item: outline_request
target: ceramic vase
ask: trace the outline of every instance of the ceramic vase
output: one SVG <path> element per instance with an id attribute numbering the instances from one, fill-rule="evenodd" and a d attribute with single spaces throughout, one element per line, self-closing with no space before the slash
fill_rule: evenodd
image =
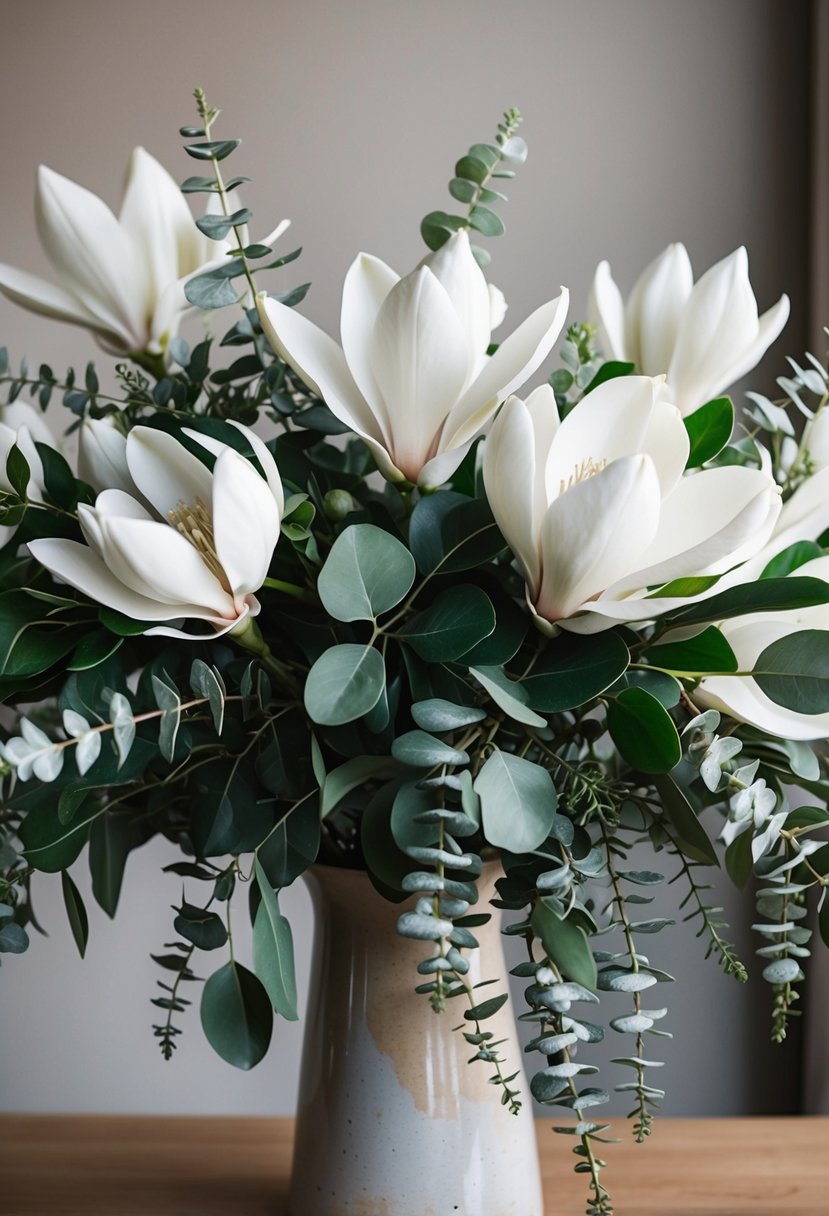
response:
<path id="1" fill-rule="evenodd" d="M 316 866 L 307 877 L 316 913 L 314 969 L 307 1012 L 289 1216 L 543 1216 L 540 1175 L 531 1108 L 510 1001 L 485 1025 L 501 1043 L 505 1074 L 519 1073 L 512 1085 L 521 1089 L 523 1104 L 516 1116 L 501 1105 L 501 1089 L 489 1083 L 493 1067 L 484 1062 L 467 1063 L 474 1051 L 457 1028 L 467 1004 L 464 997 L 449 1000 L 446 1012 L 435 1014 L 427 997 L 415 993 L 417 963 L 429 954 L 430 944 L 400 938 L 394 926 L 402 908 L 381 898 L 362 871 Z M 498 912 L 494 911 L 489 924 L 475 929 L 481 950 L 469 952 L 472 983 L 485 979 L 498 982 L 481 990 L 480 1000 L 509 989 Z M 480 910 L 493 892 L 498 865 L 489 865 L 480 882 Z"/>

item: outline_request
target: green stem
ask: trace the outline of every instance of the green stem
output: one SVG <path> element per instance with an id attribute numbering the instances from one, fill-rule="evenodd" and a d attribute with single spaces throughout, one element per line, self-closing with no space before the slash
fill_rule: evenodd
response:
<path id="1" fill-rule="evenodd" d="M 281 592 L 305 603 L 314 604 L 318 602 L 317 597 L 307 589 L 292 583 L 274 578 L 266 578 L 263 583 L 264 587 Z"/>

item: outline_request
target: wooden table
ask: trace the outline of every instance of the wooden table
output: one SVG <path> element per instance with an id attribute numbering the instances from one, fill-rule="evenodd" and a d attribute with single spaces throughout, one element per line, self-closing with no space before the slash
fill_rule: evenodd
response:
<path id="1" fill-rule="evenodd" d="M 278 1216 L 284 1207 L 293 1125 L 286 1119 L 0 1115 L 0 1212 L 6 1216 Z M 652 1140 L 640 1147 L 627 1140 L 606 1150 L 610 1166 L 604 1175 L 615 1196 L 617 1216 L 825 1216 L 829 1216 L 829 1118 L 658 1120 Z M 580 1216 L 584 1212 L 585 1180 L 572 1174 L 569 1145 L 538 1123 L 548 1216 Z"/>

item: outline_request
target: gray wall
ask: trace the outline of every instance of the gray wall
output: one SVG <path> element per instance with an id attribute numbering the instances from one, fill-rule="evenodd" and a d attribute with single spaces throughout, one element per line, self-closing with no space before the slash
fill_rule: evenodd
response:
<path id="1" fill-rule="evenodd" d="M 596 261 L 608 256 L 623 287 L 669 241 L 683 239 L 699 272 L 741 243 L 748 245 L 759 304 L 767 308 L 785 288 L 793 298 L 793 319 L 765 375 L 776 375 L 784 352 L 799 353 L 805 343 L 807 174 L 805 137 L 808 4 L 803 0 L 603 0 L 516 2 L 421 0 L 417 3 L 243 0 L 152 0 L 134 8 L 95 0 L 41 2 L 24 8 L 6 3 L 6 60 L 0 81 L 4 166 L 0 211 L 0 258 L 41 273 L 48 269 L 34 239 L 31 198 L 35 165 L 41 160 L 115 202 L 130 147 L 141 142 L 181 178 L 193 169 L 179 150 L 176 127 L 192 120 L 190 89 L 200 82 L 226 114 L 218 133 L 246 138 L 232 165 L 257 177 L 247 194 L 262 234 L 284 215 L 294 218 L 293 239 L 307 251 L 279 284 L 314 281 L 306 311 L 334 329 L 342 277 L 356 250 L 368 249 L 405 271 L 422 253 L 417 226 L 425 211 L 446 205 L 445 185 L 456 157 L 473 141 L 489 138 L 502 109 L 517 103 L 525 113 L 530 159 L 510 192 L 507 236 L 495 245 L 492 277 L 507 293 L 513 324 L 565 283 L 573 293 L 572 318 L 579 316 Z M 237 1074 L 209 1054 L 192 1013 L 176 1062 L 164 1065 L 149 1032 L 156 969 L 147 956 L 170 937 L 170 905 L 180 897 L 178 881 L 157 871 L 172 855 L 158 842 L 132 858 L 117 923 L 93 912 L 88 958 L 76 960 L 53 879 L 38 880 L 38 911 L 51 936 L 22 957 L 5 960 L 0 978 L 0 1109 L 289 1113 L 294 1103 L 300 1029 L 283 1025 L 268 1059 L 253 1075 Z M 765 993 L 740 989 L 709 963 L 686 925 L 655 941 L 653 956 L 681 976 L 668 999 L 675 1040 L 664 1049 L 670 1112 L 694 1114 L 782 1110 L 795 1101 L 794 1061 L 765 1051 Z M 0 301 L 0 335 L 13 351 L 60 366 L 94 356 L 93 344 L 80 332 L 29 316 Z M 284 898 L 303 960 L 311 932 L 309 901 L 300 889 Z M 731 897 L 737 935 L 747 943 L 750 911 Z M 84 865 L 74 875 L 85 890 Z"/>

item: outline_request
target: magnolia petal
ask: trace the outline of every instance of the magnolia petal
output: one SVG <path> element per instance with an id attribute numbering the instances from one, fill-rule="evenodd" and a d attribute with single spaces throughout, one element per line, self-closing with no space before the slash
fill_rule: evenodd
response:
<path id="1" fill-rule="evenodd" d="M 622 294 L 612 277 L 609 261 L 603 260 L 597 266 L 587 303 L 586 314 L 587 320 L 597 327 L 596 344 L 607 360 L 627 360 L 629 356 L 625 340 L 625 315 Z"/>
<path id="2" fill-rule="evenodd" d="M 667 497 L 677 485 L 685 470 L 690 452 L 690 438 L 679 410 L 673 403 L 669 390 L 664 385 L 656 389 L 656 401 L 644 437 L 642 450 L 651 456 L 656 466 L 659 477 L 663 498 Z"/>
<path id="3" fill-rule="evenodd" d="M 132 343 L 132 334 L 126 326 L 117 322 L 106 323 L 92 313 L 77 297 L 42 278 L 6 264 L 0 264 L 0 291 L 14 303 L 35 313 L 90 329 L 121 346 L 121 354 L 129 349 Z"/>
<path id="4" fill-rule="evenodd" d="M 643 441 L 654 409 L 655 383 L 650 377 L 630 376 L 611 379 L 593 390 L 568 413 L 558 428 L 550 448 L 545 471 L 547 501 L 552 500 L 582 478 L 622 457 L 632 456 L 643 451 Z"/>
<path id="5" fill-rule="evenodd" d="M 445 289 L 456 311 L 466 337 L 467 351 L 467 374 L 464 387 L 477 375 L 485 361 L 492 328 L 492 301 L 486 279 L 471 250 L 468 232 L 463 230 L 452 235 L 440 249 L 426 257 L 423 264 L 429 267 Z M 504 303 L 501 319 L 506 311 Z"/>
<path id="6" fill-rule="evenodd" d="M 758 333 L 758 317 L 756 301 L 749 282 L 747 253 L 743 246 L 713 266 L 695 284 L 682 315 L 673 356 L 668 371 L 668 379 L 675 392 L 678 405 L 685 415 L 712 397 L 730 382 L 725 378 L 735 359 L 734 352 L 744 350 L 754 342 Z"/>
<path id="7" fill-rule="evenodd" d="M 644 270 L 630 294 L 625 311 L 626 317 L 626 349 L 640 372 L 649 375 L 664 374 L 669 367 L 683 310 L 693 288 L 693 272 L 687 252 L 681 242 L 670 245 Z"/>
<path id="8" fill-rule="evenodd" d="M 97 491 L 113 488 L 120 489 L 129 494 L 135 494 L 135 486 L 130 475 L 126 457 L 126 437 L 109 417 L 98 419 L 88 417 L 83 420 L 79 433 L 78 462 L 78 476 Z"/>
<path id="9" fill-rule="evenodd" d="M 274 349 L 326 403 L 337 418 L 363 438 L 382 444 L 382 430 L 368 403 L 361 395 L 348 368 L 343 351 L 327 334 L 297 311 L 265 295 L 257 296 L 257 306 L 265 333 Z"/>
<path id="10" fill-rule="evenodd" d="M 658 585 L 683 576 L 721 573 L 755 553 L 768 539 L 780 509 L 780 489 L 762 472 L 740 467 L 724 467 L 702 471 L 683 478 L 672 494 L 663 502 L 658 530 L 651 544 L 643 554 L 643 566 L 624 580 L 614 591 Z"/>
<path id="11" fill-rule="evenodd" d="M 400 280 L 387 295 L 378 313 L 370 340 L 369 359 L 379 389 L 389 409 L 393 443 L 390 453 L 395 464 L 414 483 L 428 458 L 437 454 L 437 439 L 445 418 L 458 398 L 467 375 L 466 339 L 460 320 L 446 291 L 432 272 L 424 267 Z M 441 445 L 441 450 L 461 445 Z"/>
<path id="12" fill-rule="evenodd" d="M 280 517 L 284 509 L 284 491 L 277 465 L 271 452 L 264 441 L 250 428 L 234 420 L 229 420 L 229 424 L 242 434 L 250 445 L 257 460 L 263 472 L 272 496 L 276 504 Z"/>
<path id="13" fill-rule="evenodd" d="M 226 448 L 216 460 L 213 477 L 212 516 L 216 553 L 234 597 L 254 592 L 260 588 L 266 576 L 280 532 L 280 511 L 268 484 L 245 458 L 231 448 Z"/>
<path id="14" fill-rule="evenodd" d="M 102 557 L 104 541 L 100 521 L 103 516 L 114 518 L 152 519 L 142 504 L 127 492 L 117 489 L 109 489 L 98 494 L 94 507 L 81 503 L 78 507 L 78 515 L 81 529 L 88 544 Z"/>
<path id="15" fill-rule="evenodd" d="M 371 337 L 381 306 L 391 290 L 399 281 L 399 277 L 382 259 L 361 252 L 352 264 L 344 281 L 341 312 L 341 342 L 347 365 L 359 391 L 369 404 L 383 438 L 384 445 L 390 450 L 393 442 L 393 429 L 387 406 L 371 365 Z"/>
<path id="16" fill-rule="evenodd" d="M 756 366 L 766 351 L 782 332 L 790 313 L 790 299 L 784 293 L 777 302 L 759 318 L 757 334 L 753 340 L 742 352 L 738 352 L 736 360 L 723 372 L 721 384 L 709 392 L 711 397 L 716 396 L 721 391 L 740 379 Z"/>
<path id="17" fill-rule="evenodd" d="M 0 407 L 0 423 L 16 431 L 25 426 L 33 442 L 45 444 L 52 448 L 57 448 L 54 435 L 44 420 L 42 412 L 21 401 L 18 400 Z"/>
<path id="18" fill-rule="evenodd" d="M 459 467 L 471 447 L 471 442 L 463 446 L 440 453 L 427 461 L 418 475 L 417 484 L 420 488 L 429 491 L 436 489 L 445 483 Z"/>
<path id="19" fill-rule="evenodd" d="M 482 471 L 488 501 L 500 529 L 519 563 L 533 599 L 539 592 L 541 571 L 539 536 L 546 501 L 536 496 L 536 462 L 543 459 L 544 447 L 536 447 L 536 437 L 529 405 L 514 396 L 508 399 L 499 412 L 484 443 Z"/>
<path id="20" fill-rule="evenodd" d="M 136 620 L 167 620 L 173 617 L 193 616 L 209 619 L 211 615 L 199 606 L 187 603 L 174 605 L 160 603 L 127 587 L 112 574 L 102 559 L 88 547 L 76 541 L 50 538 L 30 542 L 28 547 L 33 556 L 61 582 L 75 588 L 95 601 Z"/>
<path id="21" fill-rule="evenodd" d="M 487 361 L 480 373 L 453 408 L 444 427 L 441 446 L 446 449 L 466 443 L 480 431 L 499 404 L 535 372 L 554 344 L 564 323 L 569 302 L 569 292 L 563 287 L 560 296 L 537 309 L 504 341 Z"/>
<path id="22" fill-rule="evenodd" d="M 135 147 L 130 160 L 124 196 L 119 219 L 122 227 L 131 237 L 140 260 L 148 275 L 151 298 L 157 300 L 169 285 L 189 269 L 198 245 L 198 229 L 178 185 L 164 167 L 141 147 Z"/>
<path id="23" fill-rule="evenodd" d="M 212 626 L 208 634 L 195 633 L 173 625 L 155 626 L 145 631 L 145 636 L 164 636 L 193 641 L 203 640 L 205 638 L 213 639 L 227 634 L 234 630 L 250 616 L 256 615 L 259 610 L 258 602 L 255 613 L 246 602 L 236 618 L 231 620 L 209 617 L 203 618 L 210 622 Z"/>
<path id="24" fill-rule="evenodd" d="M 166 524 L 147 519 L 108 516 L 99 513 L 102 556 L 114 576 L 134 591 L 169 607 L 168 616 L 191 615 L 175 610 L 184 603 L 200 604 L 207 614 L 226 618 L 235 617 L 236 611 L 232 596 L 206 564 L 198 550 L 176 530 Z"/>
<path id="25" fill-rule="evenodd" d="M 147 336 L 145 319 L 148 312 L 147 280 L 129 236 L 106 205 L 94 193 L 41 165 L 38 171 L 35 212 L 39 236 L 52 265 L 70 289 L 107 329 L 127 335 L 127 345 L 142 350 Z"/>
<path id="26" fill-rule="evenodd" d="M 651 541 L 657 526 L 660 498 L 659 481 L 653 462 L 647 455 L 635 455 L 616 460 L 601 472 L 574 486 L 551 503 L 541 527 L 542 584 L 535 608 L 540 615 L 552 621 L 568 617 L 635 566 Z"/>
<path id="27" fill-rule="evenodd" d="M 172 435 L 155 428 L 136 426 L 128 434 L 126 446 L 126 459 L 130 475 L 138 490 L 164 519 L 182 503 L 192 507 L 199 499 L 207 505 L 211 499 L 212 477 L 210 471 Z"/>

